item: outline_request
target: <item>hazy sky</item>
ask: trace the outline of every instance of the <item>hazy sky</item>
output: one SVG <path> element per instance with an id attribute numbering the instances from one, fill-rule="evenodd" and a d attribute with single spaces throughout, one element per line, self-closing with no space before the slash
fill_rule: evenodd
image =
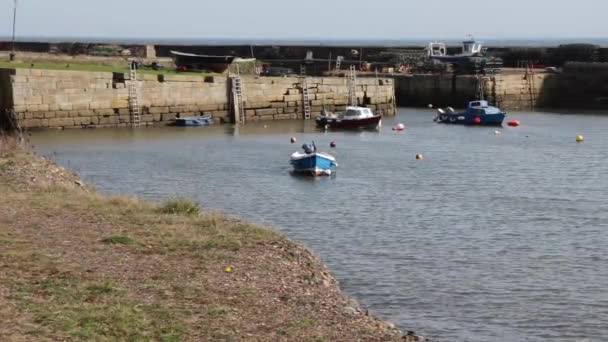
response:
<path id="1" fill-rule="evenodd" d="M 512 38 L 527 39 L 550 38 L 608 38 L 608 0 L 500 0 L 381 0 L 367 1 L 345 0 L 311 0 L 293 1 L 271 0 L 37 0 L 19 0 L 17 16 L 17 36 L 41 36 L 167 38 L 267 38 L 272 39 L 295 38 L 342 39 L 415 39 L 419 38 L 442 39 L 459 39 L 471 34 L 480 38 Z M 12 31 L 13 0 L 0 0 L 0 36 L 10 36 Z"/>

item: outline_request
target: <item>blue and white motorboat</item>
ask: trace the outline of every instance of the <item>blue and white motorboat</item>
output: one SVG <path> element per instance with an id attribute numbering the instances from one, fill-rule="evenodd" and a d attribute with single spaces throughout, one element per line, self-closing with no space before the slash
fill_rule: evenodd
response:
<path id="1" fill-rule="evenodd" d="M 334 157 L 324 152 L 317 152 L 314 142 L 311 144 L 305 144 L 301 147 L 304 149 L 304 153 L 300 152 L 295 152 L 291 155 L 290 162 L 293 167 L 293 172 L 308 175 L 316 176 L 331 175 L 333 170 L 338 166 Z"/>
<path id="2" fill-rule="evenodd" d="M 205 126 L 213 124 L 214 121 L 211 115 L 205 115 L 203 116 L 196 116 L 192 117 L 176 118 L 175 121 L 175 125 L 178 126 Z"/>
<path id="3" fill-rule="evenodd" d="M 444 110 L 440 108 L 437 111 L 437 115 L 434 119 L 434 121 L 442 123 L 447 123 L 471 125 L 501 125 L 506 115 L 506 113 L 497 107 L 491 106 L 484 100 L 470 101 L 467 108 L 464 112 L 456 113 L 453 108 L 449 107 Z"/>

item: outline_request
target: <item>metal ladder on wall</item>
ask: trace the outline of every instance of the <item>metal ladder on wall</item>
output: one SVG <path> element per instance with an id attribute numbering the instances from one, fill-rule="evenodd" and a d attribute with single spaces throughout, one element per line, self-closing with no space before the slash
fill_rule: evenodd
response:
<path id="1" fill-rule="evenodd" d="M 339 72 L 341 67 L 341 63 L 343 59 L 343 56 L 337 56 L 336 59 L 335 72 L 337 73 Z"/>
<path id="2" fill-rule="evenodd" d="M 356 69 L 355 65 L 351 65 L 349 70 L 348 83 L 348 104 L 351 106 L 356 106 L 357 104 L 356 87 Z"/>
<path id="3" fill-rule="evenodd" d="M 522 94 L 526 94 L 529 98 L 530 109 L 535 109 L 535 98 L 536 94 L 535 87 L 535 79 L 534 81 L 535 75 L 533 65 L 531 61 L 525 61 L 525 65 L 524 86 L 522 90 Z"/>
<path id="4" fill-rule="evenodd" d="M 131 116 L 131 123 L 132 127 L 140 127 L 141 123 L 140 110 L 138 99 L 137 82 L 137 64 L 134 60 L 130 65 L 130 72 L 129 95 L 129 101 Z"/>
<path id="5" fill-rule="evenodd" d="M 309 94 L 307 82 L 307 77 L 303 76 L 301 81 L 302 93 L 302 99 L 304 114 L 304 119 L 309 120 L 311 117 L 311 110 L 309 98 Z"/>
<path id="6" fill-rule="evenodd" d="M 303 64 L 301 64 L 300 67 L 300 74 L 301 76 L 305 76 L 306 74 L 306 66 Z"/>
<path id="7" fill-rule="evenodd" d="M 243 103 L 242 90 L 242 81 L 239 74 L 237 68 L 237 74 L 230 76 L 231 82 L 231 91 L 232 97 L 231 99 L 234 112 L 235 123 L 239 123 L 246 124 L 245 112 Z"/>

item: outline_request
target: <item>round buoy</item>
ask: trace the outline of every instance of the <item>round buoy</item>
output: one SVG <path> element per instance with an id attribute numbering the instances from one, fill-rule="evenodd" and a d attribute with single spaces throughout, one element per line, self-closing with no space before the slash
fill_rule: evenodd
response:
<path id="1" fill-rule="evenodd" d="M 520 122 L 517 120 L 512 120 L 508 122 L 508 126 L 512 127 L 516 127 L 520 126 Z"/>
<path id="2" fill-rule="evenodd" d="M 424 158 L 425 157 L 421 154 L 416 154 L 416 160 L 423 160 Z"/>
<path id="3" fill-rule="evenodd" d="M 224 269 L 226 273 L 232 273 L 234 271 L 233 267 L 229 266 Z"/>
<path id="4" fill-rule="evenodd" d="M 294 137 L 290 137 L 292 138 L 290 140 L 292 144 L 296 142 L 298 140 Z"/>
<path id="5" fill-rule="evenodd" d="M 495 133 L 493 134 L 497 135 L 501 135 L 501 132 L 497 130 L 493 132 Z"/>
<path id="6" fill-rule="evenodd" d="M 403 131 L 405 129 L 405 125 L 401 123 L 398 124 L 392 128 L 393 130 L 398 131 Z"/>
<path id="7" fill-rule="evenodd" d="M 325 131 L 326 130 L 328 130 L 330 126 L 327 124 L 324 126 Z"/>
<path id="8" fill-rule="evenodd" d="M 578 135 L 576 138 L 576 141 L 579 142 L 579 143 L 584 141 L 584 137 L 582 135 Z"/>
<path id="9" fill-rule="evenodd" d="M 474 121 L 475 124 L 480 124 L 482 122 L 481 118 L 477 117 L 475 117 L 473 121 Z"/>
<path id="10" fill-rule="evenodd" d="M 433 104 L 428 104 L 428 108 L 432 109 L 433 108 Z"/>
<path id="11" fill-rule="evenodd" d="M 333 148 L 337 147 L 336 146 L 336 143 L 333 141 L 330 142 L 330 147 Z"/>

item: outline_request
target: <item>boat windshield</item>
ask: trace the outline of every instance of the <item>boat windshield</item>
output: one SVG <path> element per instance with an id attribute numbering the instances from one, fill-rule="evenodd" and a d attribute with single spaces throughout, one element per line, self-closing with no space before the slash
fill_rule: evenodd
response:
<path id="1" fill-rule="evenodd" d="M 351 109 L 350 109 L 346 111 L 344 115 L 347 117 L 353 117 L 361 115 L 359 110 Z"/>

